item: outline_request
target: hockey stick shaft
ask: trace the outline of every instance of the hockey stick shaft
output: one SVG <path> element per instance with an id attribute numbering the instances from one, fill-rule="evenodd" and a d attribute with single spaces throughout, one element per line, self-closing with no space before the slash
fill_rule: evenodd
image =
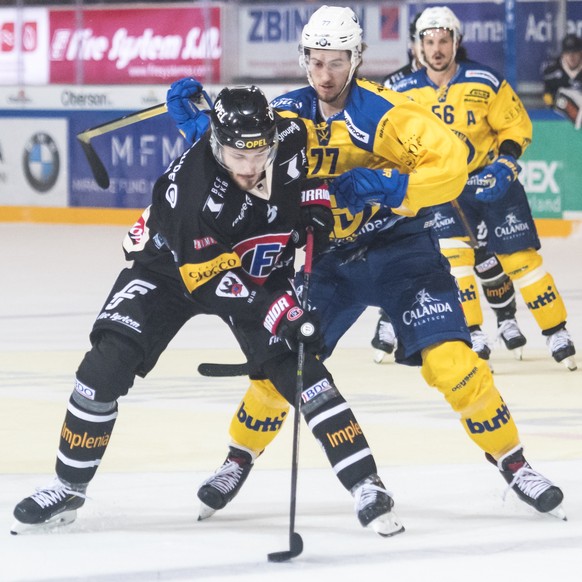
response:
<path id="1" fill-rule="evenodd" d="M 103 189 L 107 189 L 110 184 L 109 176 L 105 167 L 91 143 L 91 139 L 145 120 L 164 114 L 168 111 L 166 103 L 162 103 L 124 116 L 104 123 L 81 132 L 76 136 L 85 154 L 93 175 L 98 185 Z M 202 108 L 212 108 L 212 101 L 206 92 L 202 91 L 195 105 Z"/>
<path id="2" fill-rule="evenodd" d="M 277 552 L 268 555 L 269 561 L 282 562 L 298 556 L 303 551 L 303 542 L 301 537 L 295 530 L 298 469 L 300 414 L 301 394 L 303 390 L 303 374 L 305 350 L 304 342 L 300 342 L 298 348 L 298 354 L 296 388 L 294 403 L 294 416 L 292 450 L 291 485 L 290 494 L 289 551 Z M 313 250 L 313 228 L 308 226 L 305 252 L 304 275 L 301 305 L 305 312 L 308 308 L 308 298 L 312 268 Z"/>
<path id="3" fill-rule="evenodd" d="M 479 244 L 474 234 L 467 218 L 464 212 L 456 199 L 451 201 L 451 203 L 457 214 L 462 224 L 470 243 L 471 247 L 475 250 L 479 245 Z"/>
<path id="4" fill-rule="evenodd" d="M 152 107 L 132 113 L 88 129 L 76 135 L 80 142 L 88 143 L 93 138 L 147 119 L 161 115 L 167 112 L 167 106 L 165 102 Z"/>

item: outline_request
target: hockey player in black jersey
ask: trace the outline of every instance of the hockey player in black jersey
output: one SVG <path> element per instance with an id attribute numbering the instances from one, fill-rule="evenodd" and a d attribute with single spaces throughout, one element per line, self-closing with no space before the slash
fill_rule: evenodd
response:
<path id="1" fill-rule="evenodd" d="M 487 365 L 470 347 L 470 336 L 460 304 L 457 285 L 437 242 L 431 206 L 452 201 L 463 189 L 467 181 L 466 146 L 430 110 L 389 89 L 356 76 L 364 51 L 363 33 L 356 15 L 350 7 L 322 6 L 313 13 L 302 32 L 299 58 L 310 84 L 272 100 L 272 104 L 284 117 L 303 121 L 308 130 L 309 175 L 330 180 L 331 204 L 335 220 L 330 247 L 314 259 L 309 298 L 310 307 L 316 311 L 326 345 L 322 357 L 330 356 L 338 341 L 369 306 L 383 308 L 395 325 L 399 341 L 395 361 L 407 365 L 418 366 L 425 381 L 440 392 L 458 416 L 467 435 L 497 467 L 519 497 L 540 512 L 563 517 L 563 492 L 526 462 L 516 425 Z M 278 433 L 274 431 L 257 433 L 241 422 L 237 411 L 231 421 L 229 452 L 223 465 L 198 489 L 201 500 L 213 489 L 222 502 L 211 507 L 218 511 L 233 499 L 244 483 L 230 467 L 243 451 L 253 462 Z M 168 93 L 168 109 L 182 132 L 195 138 L 207 115 L 184 107 L 172 114 L 172 103 L 179 105 L 185 94 L 198 92 L 202 87 L 192 79 L 175 82 Z M 240 404 L 254 418 L 274 418 L 283 408 L 271 391 L 266 391 L 267 381 L 258 386 L 251 376 L 251 384 Z M 230 479 L 226 496 L 220 490 L 225 477 Z"/>
<path id="2" fill-rule="evenodd" d="M 258 87 L 224 89 L 218 96 L 211 114 L 211 130 L 172 164 L 154 185 L 152 202 L 125 238 L 124 251 L 133 265 L 122 270 L 93 326 L 90 336 L 92 347 L 80 363 L 60 434 L 54 482 L 21 501 L 15 508 L 12 533 L 67 524 L 76 519 L 76 510 L 85 504 L 87 486 L 94 476 L 109 443 L 118 412 L 118 399 L 129 392 L 136 376 L 144 377 L 151 371 L 164 349 L 185 323 L 197 314 L 216 314 L 230 326 L 249 362 L 252 378 L 269 381 L 284 398 L 294 403 L 297 373 L 296 345 L 301 341 L 305 347 L 301 411 L 343 486 L 355 496 L 358 521 L 385 536 L 404 531 L 392 509 L 393 501 L 378 476 L 375 462 L 360 426 L 326 368 L 314 354 L 324 349 L 316 321 L 296 303 L 290 281 L 294 274 L 294 250 L 302 232 L 309 225 L 325 240 L 334 223 L 323 188 L 317 197 L 301 194 L 306 172 L 306 129 L 303 121 L 276 116 Z M 251 469 L 241 464 L 237 468 L 243 480 Z"/>

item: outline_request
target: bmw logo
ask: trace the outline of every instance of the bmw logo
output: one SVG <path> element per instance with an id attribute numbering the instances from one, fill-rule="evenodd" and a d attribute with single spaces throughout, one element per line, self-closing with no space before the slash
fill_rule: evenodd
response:
<path id="1" fill-rule="evenodd" d="M 33 135 L 31 139 L 25 145 L 23 157 L 23 167 L 26 178 L 30 185 L 36 190 L 40 192 L 46 192 L 54 186 L 58 178 L 60 167 L 60 156 L 56 145 L 51 136 L 42 132 Z"/>

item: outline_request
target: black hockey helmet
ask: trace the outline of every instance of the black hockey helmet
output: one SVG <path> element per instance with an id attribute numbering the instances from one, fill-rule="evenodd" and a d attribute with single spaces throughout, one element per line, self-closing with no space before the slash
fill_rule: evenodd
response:
<path id="1" fill-rule="evenodd" d="M 253 85 L 247 87 L 225 88 L 218 95 L 211 113 L 212 150 L 217 160 L 223 165 L 222 146 L 227 146 L 241 150 L 252 150 L 265 147 L 270 148 L 269 163 L 274 157 L 278 142 L 275 115 L 264 94 L 258 87 Z"/>

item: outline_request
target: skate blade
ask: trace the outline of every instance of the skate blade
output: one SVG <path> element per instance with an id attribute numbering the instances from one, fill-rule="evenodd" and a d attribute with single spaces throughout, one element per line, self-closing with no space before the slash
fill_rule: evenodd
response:
<path id="1" fill-rule="evenodd" d="M 198 521 L 202 521 L 207 519 L 211 517 L 217 510 L 209 506 L 202 502 L 200 504 L 199 512 Z"/>
<path id="2" fill-rule="evenodd" d="M 28 524 L 15 520 L 11 527 L 10 534 L 15 535 L 33 533 L 45 533 L 57 528 L 65 526 L 75 521 L 77 514 L 76 510 L 71 510 L 63 512 L 44 522 L 37 524 Z"/>
<path id="3" fill-rule="evenodd" d="M 375 350 L 373 358 L 373 361 L 378 364 L 381 364 L 386 356 L 388 355 L 387 353 L 381 350 Z"/>
<path id="4" fill-rule="evenodd" d="M 523 360 L 523 347 L 519 347 L 512 350 L 510 351 L 512 352 L 515 359 L 519 361 Z"/>
<path id="5" fill-rule="evenodd" d="M 391 537 L 405 531 L 405 529 L 398 517 L 392 512 L 380 516 L 374 520 L 369 524 L 376 533 L 383 537 Z"/>
<path id="6" fill-rule="evenodd" d="M 557 507 L 547 513 L 550 515 L 558 519 L 565 521 L 567 521 L 567 517 L 565 512 L 561 505 L 558 505 Z"/>
<path id="7" fill-rule="evenodd" d="M 573 371 L 577 370 L 577 366 L 576 362 L 572 356 L 566 358 L 560 362 L 565 365 L 568 370 Z"/>

